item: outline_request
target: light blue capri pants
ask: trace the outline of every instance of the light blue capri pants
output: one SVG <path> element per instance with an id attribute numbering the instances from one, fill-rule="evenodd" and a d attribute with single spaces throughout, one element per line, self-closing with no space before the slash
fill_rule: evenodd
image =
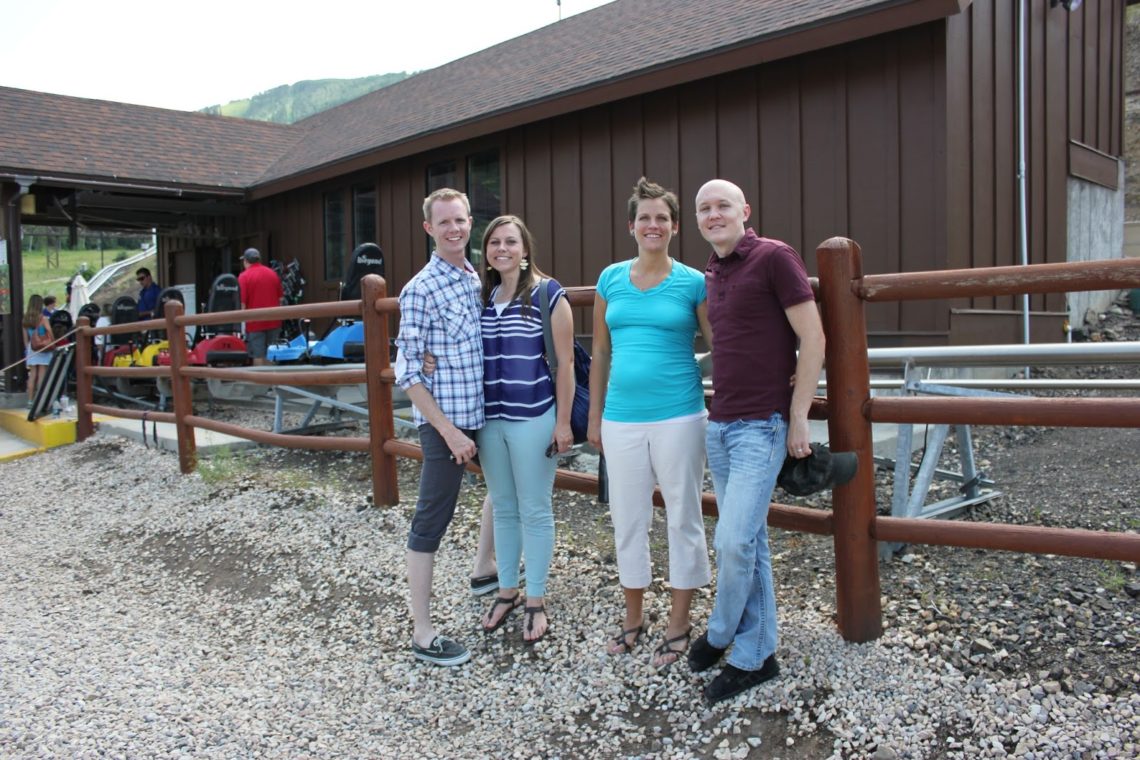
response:
<path id="1" fill-rule="evenodd" d="M 552 491 L 557 460 L 545 456 L 555 426 L 555 410 L 554 406 L 541 416 L 526 421 L 488 420 L 477 436 L 479 455 L 493 505 L 494 540 L 500 588 L 517 588 L 521 556 L 526 558 L 526 595 L 534 597 L 545 597 L 547 578 L 554 548 L 555 534 L 552 506 Z"/>

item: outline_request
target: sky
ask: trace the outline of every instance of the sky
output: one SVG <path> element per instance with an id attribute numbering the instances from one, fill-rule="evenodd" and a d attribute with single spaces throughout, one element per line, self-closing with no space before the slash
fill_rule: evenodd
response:
<path id="1" fill-rule="evenodd" d="M 6 0 L 2 4 L 5 33 L 2 86 L 189 111 L 246 98 L 278 86 L 308 79 L 348 78 L 432 68 L 558 21 L 558 0 L 322 0 L 306 4 L 257 0 Z M 560 0 L 563 19 L 604 4 L 609 0 Z"/>

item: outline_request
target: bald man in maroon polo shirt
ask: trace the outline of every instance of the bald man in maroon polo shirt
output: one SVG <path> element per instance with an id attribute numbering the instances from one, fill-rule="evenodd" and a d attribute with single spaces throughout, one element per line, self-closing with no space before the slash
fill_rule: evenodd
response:
<path id="1" fill-rule="evenodd" d="M 768 509 L 776 479 L 786 455 L 800 458 L 810 455 L 808 413 L 822 367 L 825 342 L 820 318 L 802 259 L 795 250 L 781 241 L 763 238 L 744 226 L 752 212 L 739 186 L 719 178 L 703 185 L 695 198 L 699 232 L 714 247 L 706 268 L 708 314 L 713 333 L 713 395 L 707 431 L 707 454 L 717 497 L 719 516 L 714 542 L 717 562 L 717 593 L 707 630 L 691 646 L 688 659 L 694 673 L 710 669 L 728 652 L 725 667 L 704 691 L 711 703 L 730 698 L 778 675 L 776 608 L 767 531 Z"/>

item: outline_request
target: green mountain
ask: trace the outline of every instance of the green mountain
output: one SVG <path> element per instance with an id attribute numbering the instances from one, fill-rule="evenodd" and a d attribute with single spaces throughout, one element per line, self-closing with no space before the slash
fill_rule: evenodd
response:
<path id="1" fill-rule="evenodd" d="M 292 123 L 402 80 L 412 75 L 406 71 L 352 79 L 330 79 L 301 81 L 291 85 L 283 85 L 245 99 L 207 107 L 200 110 L 205 113 L 281 123 Z"/>

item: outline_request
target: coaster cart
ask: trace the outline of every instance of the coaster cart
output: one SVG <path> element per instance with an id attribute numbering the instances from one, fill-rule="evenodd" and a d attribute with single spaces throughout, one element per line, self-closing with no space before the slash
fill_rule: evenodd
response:
<path id="1" fill-rule="evenodd" d="M 190 339 L 190 347 L 187 351 L 186 364 L 193 366 L 228 367 L 247 366 L 252 362 L 245 342 L 240 336 L 240 326 L 234 322 L 218 325 L 199 325 Z M 205 312 L 210 313 L 239 310 L 241 306 L 238 281 L 235 275 L 226 273 L 217 276 L 211 285 Z M 227 382 L 210 378 L 207 383 L 211 396 L 227 399 L 232 396 L 223 389 Z M 160 296 L 160 308 L 164 308 L 169 299 L 185 303 L 181 290 L 169 287 Z M 169 345 L 156 356 L 156 363 L 162 367 L 170 364 Z M 170 394 L 169 379 L 159 378 L 157 382 L 160 396 L 165 397 Z"/>
<path id="2" fill-rule="evenodd" d="M 142 333 L 106 334 L 99 364 L 106 367 L 122 367 L 143 366 L 141 357 L 147 341 Z M 148 380 L 116 377 L 112 388 L 104 385 L 97 380 L 93 385 L 94 393 L 119 401 L 155 409 L 155 404 L 144 399 L 153 395 L 154 385 Z M 115 299 L 111 308 L 111 325 L 129 324 L 138 321 L 137 303 L 133 297 L 124 295 Z M 89 318 L 98 319 L 93 308 L 88 314 Z"/>
<path id="3" fill-rule="evenodd" d="M 87 317 L 91 326 L 95 326 L 100 316 L 101 310 L 97 303 L 89 302 L 81 307 L 79 311 L 79 317 Z M 101 356 L 102 342 L 96 340 L 93 336 L 90 355 L 95 363 L 101 363 Z"/>
<path id="4" fill-rule="evenodd" d="M 316 364 L 329 364 L 343 362 L 362 362 L 364 358 L 364 328 L 361 320 L 350 318 L 342 318 L 335 321 L 317 343 L 310 350 L 310 360 Z M 364 275 L 371 274 L 384 276 L 385 270 L 384 258 L 381 248 L 374 243 L 364 243 L 353 249 L 348 261 L 346 281 L 341 284 L 339 301 L 361 299 L 360 285 Z"/>
<path id="5" fill-rule="evenodd" d="M 275 408 L 274 431 L 301 434 L 319 433 L 354 424 L 342 421 L 344 413 L 367 418 L 367 389 L 363 383 L 349 386 L 297 386 L 275 385 Z M 290 367 L 292 371 L 311 369 L 318 372 L 323 366 L 352 364 L 361 367 L 364 360 L 364 334 L 363 323 L 360 319 L 344 318 L 335 321 L 320 339 L 307 347 L 307 357 L 310 367 Z M 341 284 L 339 299 L 344 301 L 361 299 L 361 281 L 366 274 L 384 275 L 385 268 L 382 250 L 374 243 L 366 243 L 354 248 L 346 262 L 346 281 Z M 283 411 L 286 403 L 300 403 L 309 405 L 299 426 L 283 430 Z M 322 407 L 328 407 L 332 421 L 324 424 L 311 424 Z M 282 355 L 270 352 L 269 358 L 280 363 Z M 271 371 L 273 368 L 255 368 Z"/>
<path id="6" fill-rule="evenodd" d="M 283 323 L 281 339 L 267 349 L 267 359 L 273 364 L 289 364 L 308 363 L 310 359 L 310 350 L 317 342 L 308 330 L 309 320 L 288 320 Z M 306 281 L 301 274 L 299 262 L 294 258 L 288 265 L 282 266 L 278 260 L 271 261 L 271 266 L 281 280 L 285 305 L 295 305 L 301 302 Z"/>

